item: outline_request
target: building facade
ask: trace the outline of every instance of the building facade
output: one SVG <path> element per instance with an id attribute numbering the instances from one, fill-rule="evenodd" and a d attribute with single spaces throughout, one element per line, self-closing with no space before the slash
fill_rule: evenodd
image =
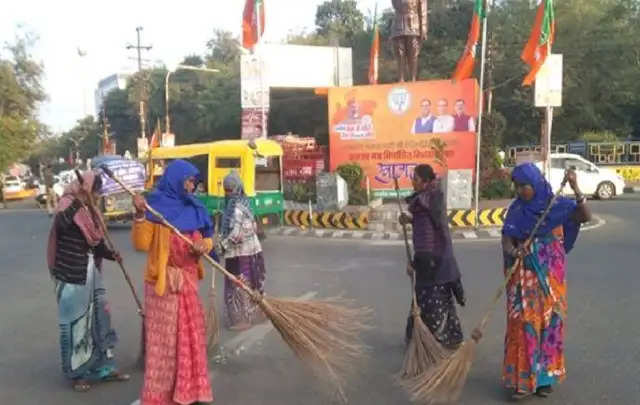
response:
<path id="1" fill-rule="evenodd" d="M 125 90 L 130 75 L 122 73 L 116 73 L 105 78 L 98 82 L 98 86 L 95 91 L 95 105 L 96 117 L 100 117 L 104 101 L 110 92 L 115 89 Z"/>

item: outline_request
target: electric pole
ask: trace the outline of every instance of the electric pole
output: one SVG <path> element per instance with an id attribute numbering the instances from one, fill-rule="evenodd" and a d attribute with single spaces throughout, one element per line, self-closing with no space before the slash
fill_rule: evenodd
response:
<path id="1" fill-rule="evenodd" d="M 147 45 L 145 46 L 141 45 L 141 32 L 143 29 L 143 27 L 140 26 L 136 27 L 137 37 L 137 44 L 136 46 L 132 45 L 127 45 L 126 50 L 135 49 L 137 50 L 138 70 L 139 71 L 143 70 L 142 69 L 142 52 L 143 50 L 148 51 L 152 49 L 152 45 Z"/>
<path id="2" fill-rule="evenodd" d="M 141 32 L 143 29 L 143 27 L 140 26 L 136 27 L 137 37 L 137 45 L 127 45 L 126 50 L 135 49 L 137 52 L 138 70 L 139 75 L 142 70 L 142 50 L 148 51 L 152 49 L 152 45 L 141 45 Z M 145 83 L 144 82 L 144 78 L 140 74 L 140 80 L 143 80 L 142 88 L 140 89 L 139 100 L 139 113 L 140 121 L 141 137 L 146 139 L 146 129 L 144 113 L 144 103 L 143 96 Z"/>

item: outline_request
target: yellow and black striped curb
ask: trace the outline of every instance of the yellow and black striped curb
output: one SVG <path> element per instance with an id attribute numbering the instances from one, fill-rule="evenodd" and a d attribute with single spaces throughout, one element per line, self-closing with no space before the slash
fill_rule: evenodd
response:
<path id="1" fill-rule="evenodd" d="M 330 229 L 363 230 L 368 229 L 369 219 L 369 213 L 365 211 L 360 213 L 338 212 L 313 212 L 311 220 L 308 211 L 302 210 L 285 210 L 284 215 L 284 220 L 285 224 L 291 226 L 321 228 Z M 507 208 L 495 208 L 493 209 L 482 209 L 477 217 L 475 210 L 452 210 L 448 212 L 448 219 L 450 227 L 454 228 L 459 227 L 475 227 L 477 218 L 480 226 L 493 227 L 498 227 L 503 226 L 505 217 L 507 212 Z"/>
<path id="2" fill-rule="evenodd" d="M 475 210 L 452 210 L 448 212 L 448 219 L 451 227 L 472 227 L 476 226 L 476 217 L 480 226 L 502 226 L 508 209 L 506 208 L 496 208 L 492 209 L 480 209 L 478 217 Z"/>
<path id="3" fill-rule="evenodd" d="M 368 221 L 369 213 L 365 211 L 360 213 L 336 212 L 313 212 L 311 220 L 309 212 L 301 210 L 285 210 L 284 215 L 285 224 L 288 225 L 318 228 L 329 228 L 353 230 L 362 230 L 368 228 Z"/>
<path id="4" fill-rule="evenodd" d="M 403 234 L 399 232 L 379 232 L 367 230 L 349 230 L 327 229 L 316 229 L 287 226 L 266 228 L 265 232 L 269 235 L 298 238 L 303 237 L 326 239 L 357 240 L 364 241 L 396 241 L 400 242 L 404 239 Z M 451 240 L 458 241 L 464 240 L 468 241 L 475 240 L 484 241 L 492 239 L 498 239 L 502 237 L 501 229 L 494 227 L 488 227 L 479 229 L 466 229 L 460 228 L 451 230 Z M 590 222 L 582 225 L 583 232 L 595 229 L 603 225 L 605 221 L 598 217 L 594 216 L 594 219 Z"/>

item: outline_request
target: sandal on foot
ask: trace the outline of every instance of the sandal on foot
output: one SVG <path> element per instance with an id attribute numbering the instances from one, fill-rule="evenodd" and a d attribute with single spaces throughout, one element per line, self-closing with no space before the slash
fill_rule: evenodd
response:
<path id="1" fill-rule="evenodd" d="M 103 382 L 122 382 L 127 381 L 131 378 L 129 374 L 122 374 L 118 372 L 115 371 L 100 380 Z"/>
<path id="2" fill-rule="evenodd" d="M 74 380 L 72 386 L 73 390 L 76 392 L 86 392 L 90 390 L 91 389 L 91 385 L 88 381 L 84 380 Z"/>
<path id="3" fill-rule="evenodd" d="M 548 397 L 552 392 L 553 394 L 553 388 L 550 386 L 540 386 L 536 391 L 536 395 L 540 397 L 544 398 Z"/>

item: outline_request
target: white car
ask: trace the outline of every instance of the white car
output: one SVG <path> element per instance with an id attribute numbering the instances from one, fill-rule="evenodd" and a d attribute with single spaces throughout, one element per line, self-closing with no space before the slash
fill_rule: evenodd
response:
<path id="1" fill-rule="evenodd" d="M 554 192 L 558 190 L 563 179 L 566 169 L 574 169 L 577 175 L 578 185 L 581 191 L 586 195 L 595 197 L 604 200 L 610 199 L 618 195 L 623 194 L 625 186 L 624 179 L 612 169 L 599 167 L 579 155 L 564 153 L 551 154 L 551 185 Z M 565 187 L 564 194 L 571 194 L 574 192 L 569 187 Z M 542 170 L 542 164 L 540 161 L 537 166 Z"/>
<path id="2" fill-rule="evenodd" d="M 25 186 L 23 182 L 21 181 L 19 177 L 13 176 L 6 176 L 4 180 L 4 186 L 3 193 L 18 193 L 23 191 Z"/>

